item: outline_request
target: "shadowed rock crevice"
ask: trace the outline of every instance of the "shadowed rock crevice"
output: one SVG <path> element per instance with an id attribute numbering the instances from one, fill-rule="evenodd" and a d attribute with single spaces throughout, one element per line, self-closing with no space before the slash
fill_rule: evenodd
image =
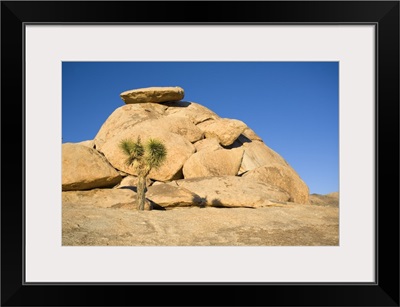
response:
<path id="1" fill-rule="evenodd" d="M 222 146 L 227 149 L 231 149 L 238 148 L 244 146 L 242 145 L 246 143 L 250 143 L 253 141 L 242 134 L 232 143 L 233 144 L 226 146 Z"/>
<path id="2" fill-rule="evenodd" d="M 190 106 L 191 104 L 191 102 L 187 101 L 178 101 L 174 100 L 176 101 L 169 101 L 160 103 L 168 108 L 166 109 L 169 110 L 171 108 L 186 108 Z"/>

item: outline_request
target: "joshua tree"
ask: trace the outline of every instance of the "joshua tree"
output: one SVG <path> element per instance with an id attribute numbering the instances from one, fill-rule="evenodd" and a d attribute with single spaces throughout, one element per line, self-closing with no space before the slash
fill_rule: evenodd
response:
<path id="1" fill-rule="evenodd" d="M 139 210 L 144 210 L 145 205 L 146 181 L 148 175 L 152 169 L 155 169 L 162 165 L 166 158 L 167 152 L 165 145 L 159 140 L 151 138 L 143 145 L 139 136 L 136 141 L 128 140 L 122 140 L 119 145 L 121 149 L 127 157 L 125 162 L 127 166 L 133 166 L 137 173 L 138 178 L 137 191 L 137 205 Z"/>

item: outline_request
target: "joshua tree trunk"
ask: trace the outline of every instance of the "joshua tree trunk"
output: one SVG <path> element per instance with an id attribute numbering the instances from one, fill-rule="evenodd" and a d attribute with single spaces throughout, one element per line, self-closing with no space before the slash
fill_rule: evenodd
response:
<path id="1" fill-rule="evenodd" d="M 142 176 L 140 175 L 138 176 L 137 191 L 137 200 L 138 210 L 144 210 L 145 206 L 146 198 L 145 199 L 146 187 L 146 176 Z"/>

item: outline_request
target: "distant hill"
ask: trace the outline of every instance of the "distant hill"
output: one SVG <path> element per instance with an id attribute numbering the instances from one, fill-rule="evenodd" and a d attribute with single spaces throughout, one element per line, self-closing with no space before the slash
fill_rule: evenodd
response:
<path id="1" fill-rule="evenodd" d="M 328 206 L 338 206 L 339 204 L 339 192 L 333 192 L 325 195 L 315 194 L 310 194 L 309 198 L 309 202 L 311 205 Z"/>

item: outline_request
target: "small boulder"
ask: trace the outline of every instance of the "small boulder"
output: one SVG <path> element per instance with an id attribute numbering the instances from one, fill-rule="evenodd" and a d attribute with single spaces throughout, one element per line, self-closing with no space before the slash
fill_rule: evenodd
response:
<path id="1" fill-rule="evenodd" d="M 220 118 L 216 113 L 205 107 L 199 104 L 194 102 L 180 101 L 172 102 L 162 104 L 168 107 L 165 113 L 168 116 L 176 116 L 185 117 L 191 120 L 195 124 L 203 122 L 207 120 Z"/>
<path id="2" fill-rule="evenodd" d="M 165 208 L 196 206 L 200 207 L 203 205 L 203 201 L 201 197 L 194 193 L 184 188 L 170 185 L 165 183 L 159 184 L 149 187 L 146 193 L 146 198 L 152 202 Z"/>
<path id="3" fill-rule="evenodd" d="M 233 119 L 223 118 L 219 118 L 221 119 L 210 120 L 200 123 L 197 126 L 204 132 L 205 138 L 217 138 L 222 146 L 227 146 L 232 145 L 235 141 L 242 133 L 247 127 L 245 123 L 239 120 Z"/>
<path id="4" fill-rule="evenodd" d="M 195 147 L 197 152 L 201 151 L 205 149 L 210 150 L 215 150 L 224 148 L 221 146 L 220 145 L 217 139 L 213 138 L 209 139 L 203 139 L 198 141 L 193 144 Z"/>

